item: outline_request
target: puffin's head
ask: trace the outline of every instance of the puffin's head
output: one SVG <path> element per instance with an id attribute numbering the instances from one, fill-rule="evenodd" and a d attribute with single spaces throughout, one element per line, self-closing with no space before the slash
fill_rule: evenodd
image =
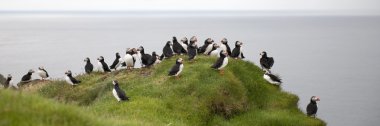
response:
<path id="1" fill-rule="evenodd" d="M 103 58 L 105 57 L 101 56 L 98 58 L 96 59 L 100 61 L 105 59 Z"/>
<path id="2" fill-rule="evenodd" d="M 223 50 L 221 51 L 220 52 L 220 56 L 227 56 L 228 55 L 227 51 Z"/>
<path id="3" fill-rule="evenodd" d="M 176 61 L 176 63 L 180 63 L 181 65 L 183 63 L 183 59 L 182 58 L 178 58 Z"/>
<path id="4" fill-rule="evenodd" d="M 177 41 L 177 40 L 176 36 L 173 36 L 173 41 Z"/>
<path id="5" fill-rule="evenodd" d="M 235 45 L 238 46 L 244 45 L 243 44 L 243 43 L 239 41 L 236 41 Z"/>
<path id="6" fill-rule="evenodd" d="M 116 57 L 120 57 L 120 54 L 118 52 L 114 55 L 116 55 Z"/>
<path id="7" fill-rule="evenodd" d="M 86 62 L 90 61 L 89 57 L 86 57 L 84 60 L 84 62 Z"/>
<path id="8" fill-rule="evenodd" d="M 190 39 L 190 41 L 195 42 L 197 42 L 197 40 L 196 36 L 192 36 Z"/>
<path id="9" fill-rule="evenodd" d="M 45 67 L 41 66 L 37 69 L 42 70 L 44 70 L 44 68 Z"/>
<path id="10" fill-rule="evenodd" d="M 156 52 L 154 50 L 152 53 L 152 56 L 157 56 Z"/>
<path id="11" fill-rule="evenodd" d="M 8 74 L 7 79 L 12 79 L 12 75 L 10 74 Z"/>
<path id="12" fill-rule="evenodd" d="M 266 52 L 264 51 L 260 53 L 261 56 L 266 55 Z"/>
<path id="13" fill-rule="evenodd" d="M 113 85 L 117 85 L 118 83 L 118 81 L 117 80 L 113 80 L 112 83 Z"/>
<path id="14" fill-rule="evenodd" d="M 213 40 L 211 38 L 207 38 L 206 41 L 208 44 L 211 44 Z"/>
<path id="15" fill-rule="evenodd" d="M 135 53 L 139 52 L 138 51 L 138 49 L 134 48 L 132 48 L 132 52 Z"/>
<path id="16" fill-rule="evenodd" d="M 145 47 L 141 46 L 136 50 L 139 51 L 144 50 L 144 48 Z"/>
<path id="17" fill-rule="evenodd" d="M 72 74 L 71 71 L 72 70 L 68 70 L 64 73 L 67 75 Z"/>
<path id="18" fill-rule="evenodd" d="M 167 43 L 166 44 L 170 46 L 173 46 L 173 43 L 171 41 L 167 41 Z"/>
<path id="19" fill-rule="evenodd" d="M 227 44 L 227 42 L 228 42 L 226 38 L 224 38 L 220 41 L 222 42 L 220 43 Z"/>
<path id="20" fill-rule="evenodd" d="M 180 40 L 183 42 L 187 42 L 189 40 L 185 37 L 184 37 Z"/>
<path id="21" fill-rule="evenodd" d="M 312 96 L 310 100 L 316 102 L 316 101 L 320 101 L 320 98 L 317 96 Z"/>
<path id="22" fill-rule="evenodd" d="M 29 73 L 33 73 L 36 72 L 32 69 L 31 69 L 27 72 Z"/>
<path id="23" fill-rule="evenodd" d="M 216 43 L 214 43 L 213 46 L 215 48 L 219 48 L 219 45 Z"/>

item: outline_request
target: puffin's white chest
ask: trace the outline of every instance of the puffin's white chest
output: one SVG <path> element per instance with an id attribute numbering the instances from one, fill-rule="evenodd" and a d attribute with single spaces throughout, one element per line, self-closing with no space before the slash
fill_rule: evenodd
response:
<path id="1" fill-rule="evenodd" d="M 222 69 L 227 66 L 228 62 L 228 57 L 225 57 L 223 61 L 222 65 L 219 69 L 218 67 L 219 70 Z"/>
<path id="2" fill-rule="evenodd" d="M 177 76 L 182 72 L 184 65 L 182 63 L 179 68 L 179 70 L 176 74 L 175 76 Z"/>
<path id="3" fill-rule="evenodd" d="M 226 51 L 227 51 L 227 49 L 226 45 L 222 44 L 220 44 L 220 49 Z"/>
<path id="4" fill-rule="evenodd" d="M 65 75 L 65 80 L 68 84 L 73 85 L 75 84 L 71 81 L 70 77 L 66 76 Z"/>
<path id="5" fill-rule="evenodd" d="M 121 100 L 118 95 L 116 90 L 114 88 L 112 92 L 114 97 L 119 101 Z"/>
<path id="6" fill-rule="evenodd" d="M 98 71 L 100 72 L 104 72 L 103 66 L 101 62 L 98 62 Z"/>
<path id="7" fill-rule="evenodd" d="M 133 57 L 132 55 L 128 54 L 126 54 L 124 58 L 125 62 L 128 67 L 133 67 L 134 66 Z"/>
<path id="8" fill-rule="evenodd" d="M 279 84 L 279 82 L 276 82 L 271 79 L 269 75 L 264 74 L 263 78 L 269 82 L 269 83 L 274 84 Z"/>
<path id="9" fill-rule="evenodd" d="M 47 78 L 47 73 L 46 72 L 42 70 L 38 70 L 37 72 L 39 76 L 43 78 Z"/>
<path id="10" fill-rule="evenodd" d="M 212 49 L 213 48 L 213 44 L 209 44 L 206 49 L 204 53 L 205 54 L 207 55 Z"/>
<path id="11" fill-rule="evenodd" d="M 182 42 L 181 43 L 181 44 L 185 51 L 186 50 L 187 52 L 187 45 Z"/>
<path id="12" fill-rule="evenodd" d="M 213 50 L 212 52 L 211 50 L 210 56 L 220 57 L 219 56 L 219 50 Z"/>

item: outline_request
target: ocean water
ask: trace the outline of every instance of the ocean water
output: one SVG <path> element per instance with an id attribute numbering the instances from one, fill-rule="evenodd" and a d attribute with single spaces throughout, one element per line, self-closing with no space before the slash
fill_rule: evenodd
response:
<path id="1" fill-rule="evenodd" d="M 198 36 L 200 46 L 207 37 L 213 38 L 217 43 L 225 36 L 228 40 L 232 49 L 236 40 L 243 41 L 246 60 L 259 64 L 259 53 L 264 50 L 276 60 L 272 71 L 282 76 L 284 82 L 282 86 L 284 90 L 300 96 L 299 107 L 304 111 L 312 95 L 320 96 L 318 117 L 326 121 L 328 125 L 339 126 L 376 125 L 380 124 L 380 100 L 379 96 L 380 84 L 380 49 L 380 17 L 372 16 L 254 16 L 219 16 L 213 17 L 203 16 L 199 17 L 195 16 L 188 17 L 184 16 L 124 16 L 120 15 L 112 16 L 56 16 L 22 16 L 2 15 L 0 19 L 0 74 L 12 74 L 17 82 L 30 69 L 36 69 L 40 66 L 44 66 L 53 78 L 62 78 L 65 71 L 70 69 L 76 74 L 83 73 L 84 58 L 89 56 L 94 64 L 97 57 L 104 56 L 109 66 L 115 58 L 114 53 L 119 52 L 124 55 L 126 48 L 144 46 L 147 52 L 157 51 L 160 55 L 165 42 L 171 40 L 172 36 L 185 37 Z M 35 73 L 34 78 L 39 78 Z"/>

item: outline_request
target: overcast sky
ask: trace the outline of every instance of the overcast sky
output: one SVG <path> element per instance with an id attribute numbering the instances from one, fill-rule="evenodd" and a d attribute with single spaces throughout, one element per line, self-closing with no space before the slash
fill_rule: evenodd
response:
<path id="1" fill-rule="evenodd" d="M 333 11 L 356 12 L 361 12 L 380 13 L 380 0 L 0 0 L 0 10 L 8 10 L 15 11 L 13 10 L 27 11 L 31 10 L 42 11 L 46 10 L 61 11 L 116 11 L 161 10 L 233 10 L 242 10 L 265 11 Z"/>

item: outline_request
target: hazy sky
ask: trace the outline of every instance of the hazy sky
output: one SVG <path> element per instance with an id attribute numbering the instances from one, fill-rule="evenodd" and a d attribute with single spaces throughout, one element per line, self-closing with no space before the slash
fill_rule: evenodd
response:
<path id="1" fill-rule="evenodd" d="M 92 11 L 117 11 L 140 10 L 250 10 L 261 11 L 265 10 L 274 11 L 284 11 L 282 10 L 291 11 L 295 10 L 312 11 L 335 11 L 358 12 L 363 12 L 380 13 L 380 0 L 0 0 L 0 10 L 58 10 L 56 11 L 66 10 L 81 11 L 79 10 Z"/>

